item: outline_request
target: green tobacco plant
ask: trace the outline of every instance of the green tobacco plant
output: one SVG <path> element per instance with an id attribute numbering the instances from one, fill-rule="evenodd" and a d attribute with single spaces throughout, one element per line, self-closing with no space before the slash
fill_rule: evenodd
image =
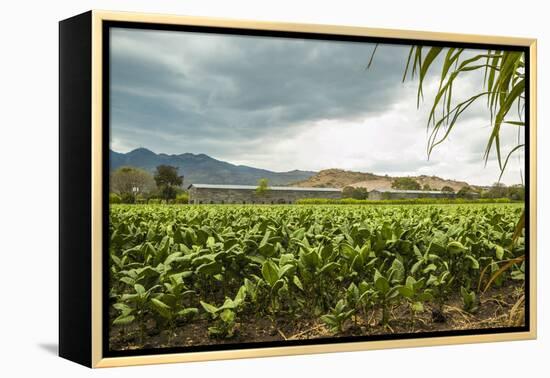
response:
<path id="1" fill-rule="evenodd" d="M 112 306 L 121 313 L 113 321 L 113 325 L 127 325 L 137 320 L 140 330 L 140 340 L 143 341 L 145 330 L 145 317 L 150 308 L 150 300 L 152 293 L 160 287 L 158 284 L 146 290 L 141 284 L 135 284 L 133 288 L 134 289 L 133 293 L 128 293 L 121 295 L 117 303 Z"/>
<path id="2" fill-rule="evenodd" d="M 197 308 L 183 308 L 175 303 L 173 297 L 166 295 L 159 298 L 151 298 L 150 301 L 151 307 L 157 315 L 157 324 L 166 324 L 162 327 L 169 330 L 168 336 L 169 340 L 174 332 L 177 321 L 188 321 L 199 313 Z M 167 302 L 172 302 L 172 305 L 167 304 Z"/>
<path id="3" fill-rule="evenodd" d="M 343 328 L 344 322 L 352 316 L 355 311 L 354 309 L 350 309 L 349 306 L 345 300 L 341 299 L 336 304 L 331 310 L 329 314 L 322 315 L 320 319 L 326 324 L 327 324 L 332 332 L 337 333 L 343 332 Z"/>
<path id="4" fill-rule="evenodd" d="M 435 302 L 437 305 L 439 313 L 443 315 L 443 307 L 448 298 L 452 291 L 454 286 L 454 278 L 448 268 L 448 264 L 444 262 L 437 268 L 437 272 L 430 273 L 428 280 L 427 278 L 426 286 L 430 288 Z"/>
<path id="5" fill-rule="evenodd" d="M 215 338 L 230 338 L 234 336 L 235 328 L 235 321 L 236 315 L 234 310 L 228 308 L 220 309 L 224 307 L 217 308 L 213 306 L 211 307 L 206 303 L 201 301 L 201 304 L 206 311 L 212 314 L 212 319 L 217 320 L 214 325 L 208 328 L 208 333 L 210 337 Z"/>
<path id="6" fill-rule="evenodd" d="M 200 303 L 204 310 L 209 314 L 212 319 L 216 321 L 213 326 L 209 327 L 208 330 L 209 336 L 216 338 L 230 338 L 234 336 L 236 323 L 236 316 L 241 307 L 244 303 L 246 296 L 246 287 L 242 286 L 239 290 L 234 299 L 226 298 L 222 306 L 217 307 L 201 300 Z"/>
<path id="7" fill-rule="evenodd" d="M 478 309 L 478 301 L 476 296 L 475 291 L 471 291 L 466 289 L 465 287 L 461 287 L 460 292 L 462 297 L 463 305 L 463 309 L 468 312 L 473 313 L 477 311 Z"/>
<path id="8" fill-rule="evenodd" d="M 404 274 L 403 264 L 397 259 L 395 259 L 391 266 L 384 275 L 377 269 L 375 270 L 374 277 L 374 285 L 377 290 L 377 296 L 378 302 L 382 308 L 382 317 L 381 322 L 383 325 L 387 325 L 389 321 L 389 311 L 392 304 L 398 296 L 399 292 L 398 290 Z"/>
<path id="9" fill-rule="evenodd" d="M 307 239 L 304 238 L 299 244 L 299 258 L 297 264 L 300 280 L 303 285 L 305 292 L 310 298 L 309 304 L 310 311 L 315 315 L 325 312 L 329 308 L 329 304 L 332 298 L 328 289 L 333 285 L 338 276 L 337 272 L 340 268 L 340 264 L 334 260 L 335 256 L 332 246 L 326 245 L 319 245 L 315 247 L 310 245 Z"/>
<path id="10" fill-rule="evenodd" d="M 283 296 L 286 291 L 288 291 L 287 278 L 286 276 L 291 274 L 295 270 L 295 266 L 292 264 L 284 264 L 283 266 L 279 266 L 269 258 L 263 263 L 261 271 L 263 279 L 267 284 L 269 288 L 269 295 L 271 302 L 271 309 L 273 313 L 278 307 L 278 298 Z"/>
<path id="11" fill-rule="evenodd" d="M 357 328 L 358 324 L 358 314 L 361 312 L 365 317 L 367 314 L 367 310 L 375 304 L 376 300 L 376 292 L 373 287 L 366 282 L 362 281 L 357 285 L 352 282 L 349 286 L 346 291 L 346 301 L 350 307 L 354 309 L 354 324 Z"/>
<path id="12" fill-rule="evenodd" d="M 142 347 L 147 341 L 145 335 L 168 331 L 172 338 L 168 344 L 173 345 L 178 328 L 197 321 L 196 313 L 202 314 L 212 337 L 225 338 L 236 334 L 240 318 L 254 320 L 267 315 L 275 322 L 284 319 L 287 323 L 320 320 L 321 316 L 330 315 L 328 327 L 339 333 L 351 319 L 356 329 L 374 319 L 387 326 L 394 306 L 408 305 L 414 318 L 414 311 L 433 303 L 442 311 L 450 296 L 459 293 L 461 286 L 471 289 L 480 283 L 480 268 L 492 264 L 476 295 L 481 295 L 485 286 L 500 282 L 503 286 L 521 284 L 524 273 L 524 262 L 518 259 L 524 254 L 525 240 L 521 233 L 514 240 L 515 222 L 523 210 L 522 204 L 477 204 L 461 206 L 405 206 L 395 205 L 373 206 L 239 206 L 207 205 L 199 206 L 111 205 L 109 226 L 110 246 L 109 296 L 113 307 L 109 319 L 115 335 L 121 335 L 117 330 L 140 333 L 128 347 Z M 501 268 L 507 271 L 491 281 Z M 429 289 L 433 299 L 421 295 Z M 344 305 L 336 306 L 341 299 Z"/>
<path id="13" fill-rule="evenodd" d="M 448 267 L 455 278 L 460 284 L 469 287 L 474 283 L 472 277 L 477 276 L 480 268 L 479 261 L 473 254 L 470 248 L 465 247 L 463 244 L 457 241 L 452 241 L 447 244 L 448 262 Z"/>
<path id="14" fill-rule="evenodd" d="M 424 311 L 424 307 L 423 303 L 432 300 L 433 296 L 431 290 L 425 288 L 425 284 L 424 279 L 416 280 L 413 276 L 408 276 L 404 285 L 399 286 L 398 289 L 399 293 L 408 301 L 411 315 L 411 324 L 415 325 L 414 324 L 414 319 L 416 314 Z"/>
<path id="15" fill-rule="evenodd" d="M 361 246 L 356 244 L 354 248 L 349 242 L 344 242 L 340 244 L 340 252 L 349 262 L 345 273 L 348 278 L 357 276 L 359 279 L 363 279 L 372 273 L 374 265 L 377 261 L 376 254 L 372 251 L 370 239 Z M 361 231 L 357 230 L 358 235 Z"/>

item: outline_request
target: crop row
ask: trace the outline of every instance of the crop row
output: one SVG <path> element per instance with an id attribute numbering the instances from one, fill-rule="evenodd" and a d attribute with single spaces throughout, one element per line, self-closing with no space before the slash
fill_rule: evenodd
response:
<path id="1" fill-rule="evenodd" d="M 210 337 L 232 337 L 239 318 L 252 316 L 289 319 L 318 318 L 335 333 L 342 332 L 346 322 L 377 313 L 381 324 L 389 323 L 392 306 L 407 303 L 413 320 L 416 313 L 425 311 L 426 303 L 440 310 L 452 295 L 462 295 L 465 310 L 474 312 L 479 303 L 476 296 L 481 271 L 496 272 L 504 262 L 524 254 L 523 238 L 512 244 L 512 235 L 522 210 L 522 205 L 497 205 L 427 206 L 223 206 L 209 205 L 184 207 L 112 205 L 110 213 L 110 279 L 111 321 L 114 326 L 137 328 L 142 342 L 151 320 L 157 329 L 169 331 L 198 319 L 208 319 Z M 517 264 L 494 281 L 496 286 L 523 279 L 523 265 Z"/>

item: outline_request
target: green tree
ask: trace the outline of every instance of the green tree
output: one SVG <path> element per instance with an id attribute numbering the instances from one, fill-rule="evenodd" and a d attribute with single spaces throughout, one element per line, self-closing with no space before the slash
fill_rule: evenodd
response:
<path id="1" fill-rule="evenodd" d="M 463 186 L 457 193 L 457 197 L 460 198 L 468 198 L 470 199 L 474 197 L 475 195 L 475 191 L 469 186 Z"/>
<path id="2" fill-rule="evenodd" d="M 159 190 L 159 193 L 162 198 L 167 200 L 171 199 L 175 199 L 177 194 L 177 190 L 183 183 L 184 176 L 180 176 L 178 173 L 178 167 L 175 167 L 167 165 L 160 165 L 156 167 L 154 179 Z"/>
<path id="3" fill-rule="evenodd" d="M 114 193 L 110 193 L 109 196 L 109 203 L 112 204 L 119 204 L 123 201 L 121 201 L 121 197 L 118 194 Z"/>
<path id="4" fill-rule="evenodd" d="M 258 185 L 256 189 L 256 195 L 262 197 L 266 196 L 269 191 L 268 179 L 264 178 L 260 178 L 262 179 L 258 180 Z"/>
<path id="5" fill-rule="evenodd" d="M 351 198 L 356 199 L 363 200 L 368 198 L 368 191 L 366 188 L 360 187 L 355 188 L 351 186 L 347 186 L 343 188 L 342 193 L 342 197 L 345 198 Z"/>
<path id="6" fill-rule="evenodd" d="M 119 195 L 124 200 L 121 202 L 128 202 L 132 203 L 135 202 L 136 196 L 140 194 L 145 194 L 155 189 L 155 181 L 150 173 L 142 169 L 129 166 L 123 166 L 114 171 L 110 176 L 110 191 Z"/>
<path id="7" fill-rule="evenodd" d="M 485 193 L 485 197 L 490 198 L 504 198 L 508 197 L 509 191 L 505 184 L 496 182 L 498 183 L 493 184 L 489 190 Z"/>
<path id="8" fill-rule="evenodd" d="M 441 189 L 441 191 L 447 192 L 451 192 L 453 193 L 455 192 L 453 188 L 449 186 L 443 186 Z"/>
<path id="9" fill-rule="evenodd" d="M 393 180 L 391 186 L 393 189 L 404 190 L 420 190 L 421 188 L 420 184 L 415 180 L 409 177 L 401 177 Z"/>
<path id="10" fill-rule="evenodd" d="M 508 198 L 509 198 L 515 201 L 524 201 L 525 199 L 525 188 L 524 186 L 520 184 L 521 185 L 513 185 L 509 187 L 508 188 Z"/>
<path id="11" fill-rule="evenodd" d="M 368 192 L 367 188 L 361 187 L 357 187 L 355 193 L 356 199 L 358 199 L 363 200 L 368 198 Z"/>
<path id="12" fill-rule="evenodd" d="M 429 184 L 424 184 L 422 188 L 422 190 L 427 191 L 431 191 L 432 189 Z"/>
<path id="13" fill-rule="evenodd" d="M 189 196 L 187 192 L 182 192 L 177 194 L 175 199 L 175 203 L 182 204 L 188 204 L 189 202 Z"/>

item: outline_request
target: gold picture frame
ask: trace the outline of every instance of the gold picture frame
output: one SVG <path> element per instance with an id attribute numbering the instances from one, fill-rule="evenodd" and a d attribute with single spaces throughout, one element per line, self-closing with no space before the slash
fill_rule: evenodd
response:
<path id="1" fill-rule="evenodd" d="M 537 334 L 536 279 L 536 211 L 537 207 L 536 90 L 537 67 L 536 63 L 537 39 L 373 28 L 363 27 L 267 22 L 167 15 L 101 11 L 94 10 L 60 23 L 60 165 L 61 197 L 65 198 L 60 203 L 60 356 L 91 367 L 105 367 L 229 359 L 411 347 L 535 339 Z M 147 24 L 180 25 L 280 32 L 294 32 L 341 36 L 350 36 L 417 41 L 447 42 L 482 45 L 487 44 L 528 48 L 529 60 L 529 129 L 528 161 L 529 165 L 529 205 L 528 294 L 528 330 L 522 332 L 482 334 L 351 342 L 244 349 L 222 350 L 115 357 L 104 357 L 104 295 L 104 238 L 103 229 L 105 218 L 104 193 L 104 117 L 103 108 L 104 26 L 106 22 L 123 22 Z M 83 177 L 69 185 L 70 167 L 76 161 L 88 169 Z M 81 189 L 90 195 L 83 204 L 78 216 L 68 203 L 82 197 Z M 77 72 L 70 64 L 80 64 L 81 71 Z M 86 345 L 76 352 L 79 339 Z M 89 127 L 75 124 L 75 121 L 89 123 Z M 83 298 L 75 299 L 78 289 Z M 88 147 L 85 151 L 79 150 L 78 145 Z M 81 222 L 74 222 L 79 217 L 87 218 Z M 69 232 L 75 234 L 73 238 L 68 237 Z M 71 256 L 82 252 L 82 256 Z"/>

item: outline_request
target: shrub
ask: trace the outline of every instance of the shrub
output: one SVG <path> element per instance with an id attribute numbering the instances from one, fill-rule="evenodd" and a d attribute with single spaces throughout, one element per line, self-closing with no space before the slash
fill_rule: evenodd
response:
<path id="1" fill-rule="evenodd" d="M 409 177 L 400 177 L 393 180 L 391 186 L 393 189 L 408 190 L 420 190 L 421 188 L 420 184 L 414 179 Z"/>
<path id="2" fill-rule="evenodd" d="M 118 194 L 114 193 L 109 193 L 109 203 L 112 204 L 120 204 L 122 202 L 120 196 Z"/>
<path id="3" fill-rule="evenodd" d="M 121 197 L 121 202 L 125 204 L 131 204 L 135 203 L 135 196 L 129 193 L 122 193 L 120 199 Z"/>
<path id="4" fill-rule="evenodd" d="M 157 198 L 151 198 L 148 200 L 148 204 L 160 204 L 161 202 L 161 200 Z"/>
<path id="5" fill-rule="evenodd" d="M 368 197 L 368 192 L 366 188 L 360 187 L 356 188 L 354 187 L 348 186 L 343 188 L 342 194 L 343 198 L 347 198 L 360 199 L 360 200 L 369 198 Z"/>
<path id="6" fill-rule="evenodd" d="M 306 199 L 300 199 L 295 202 L 297 204 L 321 204 L 356 205 L 393 205 L 408 204 L 412 205 L 417 204 L 480 204 L 503 203 L 509 203 L 516 202 L 506 198 L 490 198 L 478 199 L 456 198 L 426 198 L 404 199 L 362 200 L 348 198 L 340 199 L 312 198 L 308 198 Z"/>
<path id="7" fill-rule="evenodd" d="M 176 196 L 175 203 L 180 204 L 188 204 L 189 202 L 189 197 L 187 193 L 181 193 Z"/>
<path id="8" fill-rule="evenodd" d="M 177 189 L 174 187 L 169 185 L 159 186 L 159 191 L 162 198 L 166 200 L 167 199 L 175 199 L 177 194 Z"/>
<path id="9" fill-rule="evenodd" d="M 137 204 L 145 204 L 147 203 L 147 199 L 143 196 L 142 195 L 138 195 L 137 197 L 136 195 L 135 202 Z"/>

